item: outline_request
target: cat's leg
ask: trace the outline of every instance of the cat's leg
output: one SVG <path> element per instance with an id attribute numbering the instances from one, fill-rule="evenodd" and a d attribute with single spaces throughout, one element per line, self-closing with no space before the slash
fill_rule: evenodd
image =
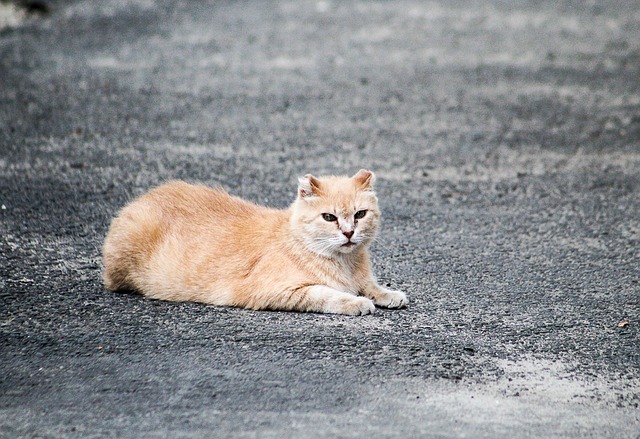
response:
<path id="1" fill-rule="evenodd" d="M 409 303 L 405 293 L 400 291 L 390 290 L 382 287 L 372 280 L 362 289 L 361 294 L 366 297 L 370 298 L 376 305 L 387 308 L 403 308 Z"/>
<path id="2" fill-rule="evenodd" d="M 284 302 L 280 304 L 282 309 L 310 312 L 315 312 L 350 315 L 361 315 L 372 314 L 375 309 L 373 302 L 367 298 L 346 293 L 324 285 L 311 285 L 292 290 Z"/>

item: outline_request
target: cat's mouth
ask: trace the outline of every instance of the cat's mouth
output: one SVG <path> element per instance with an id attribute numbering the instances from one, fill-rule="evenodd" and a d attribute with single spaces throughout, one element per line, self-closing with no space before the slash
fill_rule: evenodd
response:
<path id="1" fill-rule="evenodd" d="M 342 245 L 342 247 L 346 247 L 348 248 L 352 247 L 356 245 L 356 243 L 351 241 L 348 241 L 348 242 Z"/>

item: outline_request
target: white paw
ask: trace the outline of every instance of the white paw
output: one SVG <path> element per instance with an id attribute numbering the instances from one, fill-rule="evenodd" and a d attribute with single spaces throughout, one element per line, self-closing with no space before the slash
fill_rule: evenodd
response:
<path id="1" fill-rule="evenodd" d="M 408 300 L 404 292 L 399 291 L 387 290 L 385 289 L 379 296 L 375 301 L 376 305 L 387 308 L 403 308 L 408 304 Z"/>
<path id="2" fill-rule="evenodd" d="M 362 315 L 373 314 L 375 310 L 374 304 L 371 300 L 364 297 L 357 297 L 345 297 L 341 298 L 330 306 L 327 310 L 327 312 L 331 313 L 355 316 Z"/>

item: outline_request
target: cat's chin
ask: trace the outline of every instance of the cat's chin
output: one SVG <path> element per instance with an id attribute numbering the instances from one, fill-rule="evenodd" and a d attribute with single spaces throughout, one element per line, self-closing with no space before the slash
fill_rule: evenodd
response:
<path id="1" fill-rule="evenodd" d="M 345 245 L 345 244 L 329 249 L 319 252 L 312 248 L 308 248 L 308 250 L 320 256 L 330 258 L 347 255 L 353 253 L 359 246 L 360 248 L 360 243 L 350 243 L 350 245 Z"/>
<path id="2" fill-rule="evenodd" d="M 343 254 L 347 254 L 351 253 L 357 248 L 359 244 L 357 243 L 351 242 L 347 242 L 336 249 L 337 253 Z"/>

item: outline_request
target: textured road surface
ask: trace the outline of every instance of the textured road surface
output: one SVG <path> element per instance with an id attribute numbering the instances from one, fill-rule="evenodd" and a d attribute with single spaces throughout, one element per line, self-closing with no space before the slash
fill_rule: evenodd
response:
<path id="1" fill-rule="evenodd" d="M 639 438 L 640 432 L 640 12 L 636 1 L 358 1 L 52 0 L 29 15 L 0 3 L 0 438 L 422 437 L 586 437 Z M 412 306 L 361 318 L 242 310 L 146 300 L 136 295 L 107 293 L 101 285 L 100 247 L 111 217 L 126 201 L 166 179 L 177 178 L 224 185 L 230 192 L 270 206 L 284 207 L 294 198 L 296 177 L 305 173 L 353 173 L 363 166 L 376 170 L 385 223 L 372 252 L 380 281 L 407 292 Z"/>

